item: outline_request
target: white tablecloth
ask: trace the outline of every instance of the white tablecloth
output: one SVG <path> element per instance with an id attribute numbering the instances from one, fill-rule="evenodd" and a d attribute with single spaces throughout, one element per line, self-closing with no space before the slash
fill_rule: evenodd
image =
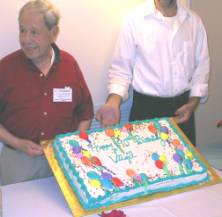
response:
<path id="1" fill-rule="evenodd" d="M 5 186 L 1 187 L 2 193 L 2 201 L 3 217 L 73 217 L 59 187 L 53 176 L 49 178 L 27 182 Z M 219 184 L 171 196 L 128 207 L 122 209 L 128 217 L 222 217 L 222 183 Z M 218 172 L 220 176 L 222 176 L 222 172 Z M 99 215 L 91 215 L 95 217 Z"/>

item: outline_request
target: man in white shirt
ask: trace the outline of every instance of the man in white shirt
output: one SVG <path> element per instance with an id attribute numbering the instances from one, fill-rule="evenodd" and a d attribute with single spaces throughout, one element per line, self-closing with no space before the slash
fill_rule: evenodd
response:
<path id="1" fill-rule="evenodd" d="M 206 32 L 202 22 L 199 16 L 189 9 L 182 6 L 180 2 L 176 0 L 147 0 L 130 13 L 123 25 L 116 47 L 111 67 L 109 73 L 108 88 L 109 94 L 105 104 L 100 109 L 97 113 L 97 118 L 103 127 L 118 123 L 120 119 L 120 106 L 122 101 L 127 99 L 129 87 L 132 83 L 133 91 L 133 103 L 130 115 L 130 121 L 151 118 L 167 116 L 173 116 L 193 144 L 195 143 L 194 111 L 197 107 L 200 101 L 206 101 L 208 94 L 209 64 L 209 56 Z"/>

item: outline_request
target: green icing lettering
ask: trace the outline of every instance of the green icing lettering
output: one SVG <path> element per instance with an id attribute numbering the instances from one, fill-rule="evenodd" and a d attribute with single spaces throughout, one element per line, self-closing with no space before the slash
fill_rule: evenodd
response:
<path id="1" fill-rule="evenodd" d="M 115 153 L 115 156 L 114 157 L 110 156 L 109 157 L 113 162 L 117 164 L 118 163 L 122 161 L 128 161 L 130 165 L 132 163 L 132 159 L 136 157 L 136 155 L 135 157 L 131 151 L 129 151 L 123 154 L 121 154 Z"/>

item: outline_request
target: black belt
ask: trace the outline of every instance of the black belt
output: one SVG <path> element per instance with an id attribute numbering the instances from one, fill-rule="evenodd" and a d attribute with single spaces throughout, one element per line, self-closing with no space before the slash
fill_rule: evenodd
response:
<path id="1" fill-rule="evenodd" d="M 143 100 L 144 104 L 146 101 L 153 102 L 164 103 L 171 104 L 180 103 L 188 100 L 189 98 L 190 91 L 187 91 L 179 95 L 172 97 L 163 97 L 147 95 L 140 93 L 134 90 L 133 93 L 134 94 L 134 98 L 140 99 Z"/>

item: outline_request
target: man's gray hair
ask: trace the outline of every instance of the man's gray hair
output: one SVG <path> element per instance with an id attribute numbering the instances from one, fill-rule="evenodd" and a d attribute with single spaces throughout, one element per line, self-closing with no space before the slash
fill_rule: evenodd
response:
<path id="1" fill-rule="evenodd" d="M 32 9 L 35 11 L 43 14 L 45 24 L 50 31 L 53 27 L 58 25 L 60 17 L 60 15 L 58 11 L 52 3 L 47 0 L 30 0 L 32 1 L 28 1 L 20 10 L 18 19 L 20 20 L 20 18 L 23 12 L 27 9 Z"/>

